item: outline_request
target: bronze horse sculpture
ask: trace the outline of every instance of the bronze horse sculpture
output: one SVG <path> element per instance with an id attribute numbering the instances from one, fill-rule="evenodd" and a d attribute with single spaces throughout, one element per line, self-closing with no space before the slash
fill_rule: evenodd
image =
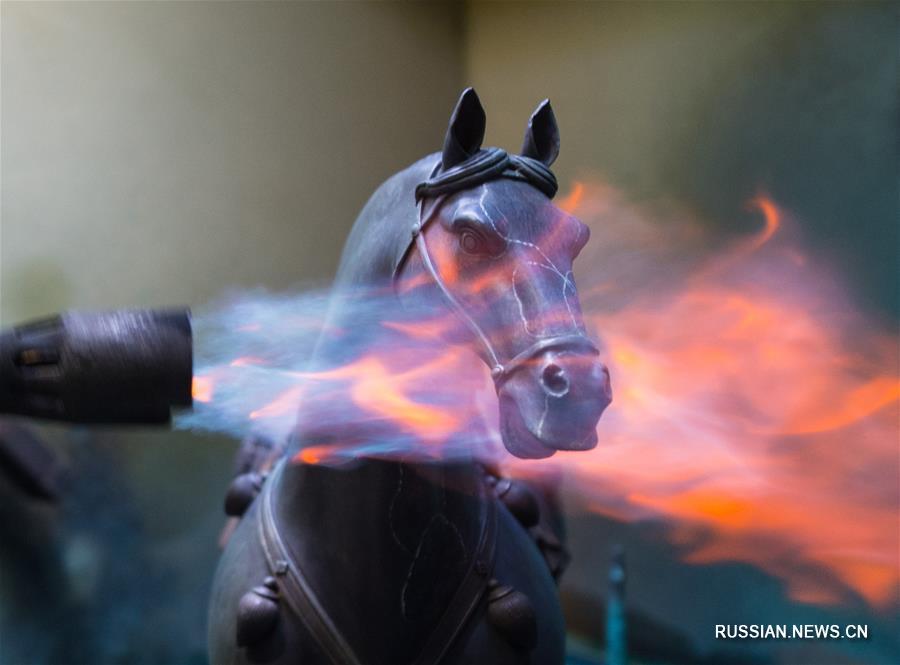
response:
<path id="1" fill-rule="evenodd" d="M 237 479 L 241 519 L 225 550 L 215 577 L 209 619 L 210 661 L 216 665 L 258 663 L 411 664 L 448 663 L 563 663 L 564 629 L 554 578 L 559 572 L 559 544 L 545 500 L 522 484 L 502 479 L 474 454 L 467 459 L 421 462 L 375 458 L 358 460 L 350 469 L 303 463 L 300 453 L 314 438 L 314 414 L 301 414 L 286 454 L 266 477 L 252 472 Z M 400 300 L 416 299 L 448 313 L 454 324 L 440 333 L 447 343 L 466 345 L 486 362 L 498 396 L 500 437 L 508 451 L 518 458 L 544 458 L 559 450 L 588 450 L 596 445 L 595 425 L 611 398 L 609 377 L 584 329 L 571 264 L 590 235 L 586 226 L 550 203 L 558 184 L 549 168 L 559 152 L 559 137 L 553 110 L 545 100 L 532 115 L 520 156 L 482 146 L 486 117 L 475 91 L 465 90 L 453 111 L 442 152 L 427 156 L 385 182 L 365 205 L 347 241 L 334 287 L 335 294 L 363 285 L 388 289 Z M 328 356 L 340 342 L 323 333 L 315 355 Z M 337 304 L 328 316 L 334 323 L 350 316 Z"/>

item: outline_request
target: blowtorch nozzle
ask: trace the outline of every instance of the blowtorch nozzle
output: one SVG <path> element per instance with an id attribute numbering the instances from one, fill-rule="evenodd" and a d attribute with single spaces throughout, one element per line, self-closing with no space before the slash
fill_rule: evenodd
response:
<path id="1" fill-rule="evenodd" d="M 102 313 L 66 312 L 48 319 L 0 331 L 0 414 L 13 414 L 79 423 L 121 423 L 148 424 L 169 423 L 171 407 L 186 407 L 192 405 L 192 337 L 189 309 L 167 309 L 163 310 L 121 310 Z"/>

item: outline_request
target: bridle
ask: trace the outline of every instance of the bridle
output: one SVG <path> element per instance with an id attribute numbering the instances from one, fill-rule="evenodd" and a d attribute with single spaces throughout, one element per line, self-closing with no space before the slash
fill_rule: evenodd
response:
<path id="1" fill-rule="evenodd" d="M 466 324 L 480 344 L 491 367 L 491 376 L 498 391 L 511 376 L 541 354 L 553 349 L 582 351 L 592 355 L 599 355 L 599 351 L 587 337 L 579 333 L 553 336 L 542 338 L 504 362 L 500 358 L 488 336 L 449 289 L 437 270 L 427 246 L 424 231 L 433 220 L 449 194 L 503 177 L 526 181 L 552 199 L 557 189 L 556 179 L 547 167 L 533 159 L 520 156 L 511 156 L 496 147 L 481 151 L 463 165 L 439 175 L 440 161 L 434 168 L 429 179 L 416 187 L 417 219 L 411 229 L 411 238 L 395 266 L 393 278 L 396 285 L 402 267 L 413 246 L 418 251 L 424 266 L 453 313 Z M 426 209 L 425 201 L 431 201 L 431 205 Z"/>

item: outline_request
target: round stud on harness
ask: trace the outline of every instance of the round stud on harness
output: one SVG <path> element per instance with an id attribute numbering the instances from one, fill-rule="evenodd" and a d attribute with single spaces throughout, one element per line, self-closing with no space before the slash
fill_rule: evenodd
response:
<path id="1" fill-rule="evenodd" d="M 237 476 L 230 485 L 225 497 L 224 508 L 226 515 L 234 517 L 241 517 L 259 493 L 265 478 L 261 474 L 254 472 L 249 472 Z"/>
<path id="2" fill-rule="evenodd" d="M 279 594 L 276 581 L 271 577 L 267 577 L 262 585 L 255 587 L 240 599 L 237 612 L 236 631 L 236 642 L 239 647 L 251 647 L 261 642 L 274 630 L 279 618 Z"/>
<path id="3" fill-rule="evenodd" d="M 507 585 L 500 584 L 495 580 L 491 580 L 488 596 L 488 620 L 495 630 L 502 635 L 507 642 L 517 650 L 528 651 L 534 649 L 537 643 L 537 622 L 535 610 L 529 598 L 523 593 Z"/>
<path id="4" fill-rule="evenodd" d="M 496 483 L 495 493 L 505 506 L 521 525 L 527 529 L 537 525 L 540 519 L 540 509 L 537 497 L 524 483 L 507 478 L 503 478 Z"/>

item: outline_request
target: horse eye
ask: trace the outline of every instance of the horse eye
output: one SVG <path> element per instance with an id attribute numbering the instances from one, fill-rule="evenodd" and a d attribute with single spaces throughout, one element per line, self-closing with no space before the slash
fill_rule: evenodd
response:
<path id="1" fill-rule="evenodd" d="M 459 239 L 459 243 L 462 250 L 470 254 L 479 254 L 484 253 L 484 248 L 485 244 L 481 236 L 471 230 L 465 230 L 461 232 Z"/>

